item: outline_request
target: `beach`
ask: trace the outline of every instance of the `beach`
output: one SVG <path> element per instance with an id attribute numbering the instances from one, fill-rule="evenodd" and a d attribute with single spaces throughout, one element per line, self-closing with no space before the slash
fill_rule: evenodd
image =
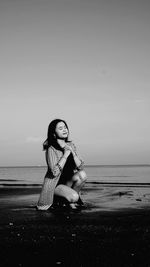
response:
<path id="1" fill-rule="evenodd" d="M 127 185 L 87 183 L 85 187 L 82 191 L 82 198 L 85 204 L 83 208 L 75 211 L 71 211 L 63 209 L 59 209 L 44 211 L 40 211 L 36 210 L 36 205 L 41 188 L 40 186 L 24 186 L 0 187 L 0 194 L 1 198 L 0 205 L 0 212 L 1 216 L 0 225 L 0 240 L 1 262 L 0 266 L 66 266 L 70 267 L 105 266 L 142 266 L 150 266 L 150 259 L 149 255 L 150 247 L 150 189 L 149 185 L 145 186 L 135 185 Z"/>

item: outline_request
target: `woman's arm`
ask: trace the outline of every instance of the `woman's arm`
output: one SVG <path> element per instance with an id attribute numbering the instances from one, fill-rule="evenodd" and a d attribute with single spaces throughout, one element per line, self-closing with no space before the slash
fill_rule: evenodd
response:
<path id="1" fill-rule="evenodd" d="M 81 170 L 79 169 L 83 169 L 84 163 L 79 157 L 77 153 L 76 147 L 72 142 L 67 145 L 71 147 L 71 152 L 73 156 L 75 164 L 77 168 L 77 169 Z"/>
<path id="2" fill-rule="evenodd" d="M 53 176 L 54 177 L 58 176 L 62 171 L 66 162 L 66 161 L 68 157 L 71 152 L 70 151 L 66 149 L 63 156 L 62 156 L 60 160 L 59 161 L 56 153 L 52 147 L 51 146 L 48 150 L 47 159 L 48 165 L 50 169 Z"/>

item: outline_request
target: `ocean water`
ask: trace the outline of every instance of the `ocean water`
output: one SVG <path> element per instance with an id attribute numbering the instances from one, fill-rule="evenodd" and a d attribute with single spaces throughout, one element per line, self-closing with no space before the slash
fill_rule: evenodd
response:
<path id="1" fill-rule="evenodd" d="M 112 184 L 128 184 L 150 185 L 150 165 L 129 165 L 121 166 L 85 166 L 85 170 L 87 174 L 88 178 L 87 183 Z M 43 182 L 44 176 L 46 172 L 46 167 L 0 167 L 0 187 L 13 186 L 40 186 Z"/>

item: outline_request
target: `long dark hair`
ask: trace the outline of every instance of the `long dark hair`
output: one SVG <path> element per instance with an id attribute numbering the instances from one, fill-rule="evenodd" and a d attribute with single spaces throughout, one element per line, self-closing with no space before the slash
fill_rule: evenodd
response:
<path id="1" fill-rule="evenodd" d="M 43 146 L 43 150 L 47 150 L 51 145 L 55 145 L 53 146 L 57 145 L 57 142 L 55 136 L 54 137 L 55 133 L 56 126 L 59 122 L 63 122 L 68 130 L 69 133 L 69 129 L 67 124 L 64 120 L 60 119 L 54 119 L 56 120 L 51 121 L 48 127 L 47 135 L 47 139 L 44 141 Z M 68 135 L 67 138 L 66 137 L 65 141 L 68 141 Z"/>

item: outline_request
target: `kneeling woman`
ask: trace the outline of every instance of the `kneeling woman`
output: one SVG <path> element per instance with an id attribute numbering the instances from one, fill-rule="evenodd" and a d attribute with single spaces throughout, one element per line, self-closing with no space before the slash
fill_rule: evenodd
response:
<path id="1" fill-rule="evenodd" d="M 83 168 L 83 161 L 78 157 L 75 146 L 72 142 L 68 141 L 69 130 L 67 125 L 64 120 L 56 119 L 49 124 L 47 138 L 43 145 L 43 149 L 45 150 L 46 160 L 48 169 L 44 179 L 44 181 L 39 199 L 37 206 L 38 210 L 46 210 L 50 208 L 54 200 L 54 196 L 62 198 L 68 202 L 71 208 L 76 208 L 77 205 L 82 203 L 80 196 L 80 191 L 84 184 L 86 180 L 86 174 Z"/>

